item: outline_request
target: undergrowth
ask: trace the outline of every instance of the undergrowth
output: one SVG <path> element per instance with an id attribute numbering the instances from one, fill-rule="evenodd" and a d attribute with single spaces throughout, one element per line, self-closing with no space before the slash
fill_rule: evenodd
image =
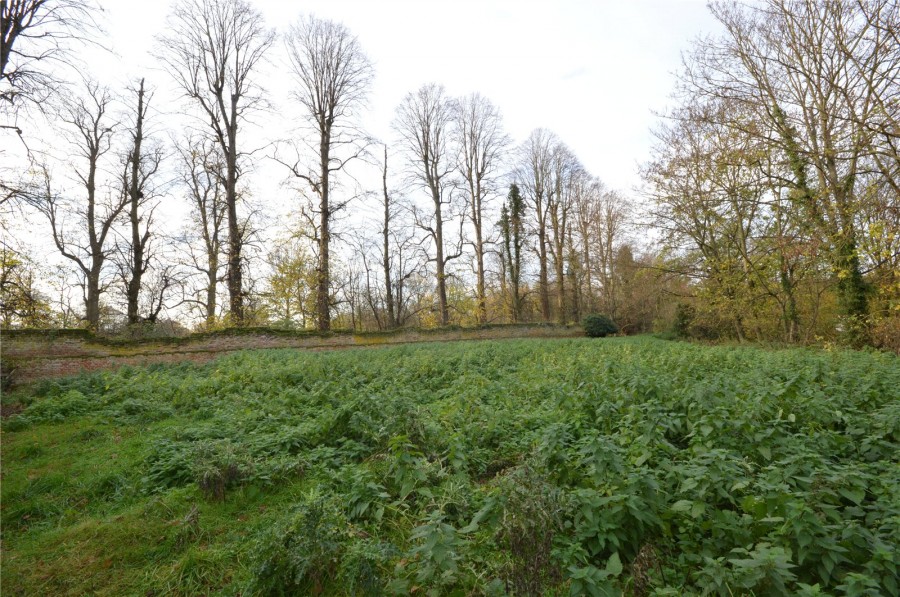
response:
<path id="1" fill-rule="evenodd" d="M 321 353 L 288 350 L 240 353 L 209 364 L 126 368 L 40 384 L 18 396 L 25 409 L 2 423 L 2 594 L 282 595 L 291 594 L 398 595 L 898 595 L 900 507 L 900 367 L 896 356 L 867 352 L 708 347 L 640 338 L 466 342 Z"/>

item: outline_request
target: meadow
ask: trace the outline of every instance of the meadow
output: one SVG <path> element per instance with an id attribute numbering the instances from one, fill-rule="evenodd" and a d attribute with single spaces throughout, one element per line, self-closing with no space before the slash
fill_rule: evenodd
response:
<path id="1" fill-rule="evenodd" d="M 900 364 L 896 355 L 874 352 L 700 346 L 645 337 L 440 343 L 314 353 L 294 350 L 246 351 L 203 365 L 150 366 L 49 381 L 3 396 L 4 403 L 21 403 L 25 410 L 4 420 L 2 438 L 2 594 L 21 595 L 899 595 L 900 539 Z"/>

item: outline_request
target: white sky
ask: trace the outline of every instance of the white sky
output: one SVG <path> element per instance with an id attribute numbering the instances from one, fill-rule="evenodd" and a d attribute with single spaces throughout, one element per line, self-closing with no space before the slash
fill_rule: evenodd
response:
<path id="1" fill-rule="evenodd" d="M 681 54 L 698 35 L 719 30 L 702 0 L 480 0 L 305 0 L 301 2 L 254 0 L 270 25 L 281 30 L 303 13 L 343 22 L 358 38 L 377 70 L 364 127 L 378 138 L 393 139 L 390 126 L 396 106 L 406 94 L 429 82 L 443 83 L 452 96 L 480 91 L 501 109 L 508 132 L 518 144 L 537 126 L 551 129 L 574 150 L 587 168 L 610 186 L 628 191 L 638 184 L 637 165 L 647 157 L 651 141 L 649 131 L 655 120 L 652 110 L 663 110 L 673 87 L 673 72 L 679 68 Z M 152 71 L 153 36 L 163 31 L 171 1 L 100 0 L 105 10 L 104 24 L 119 60 L 98 56 L 121 81 L 144 74 L 157 86 L 167 85 L 165 73 Z M 261 82 L 283 103 L 287 96 L 277 97 L 284 80 L 276 76 Z M 280 125 L 264 117 L 260 124 Z"/>

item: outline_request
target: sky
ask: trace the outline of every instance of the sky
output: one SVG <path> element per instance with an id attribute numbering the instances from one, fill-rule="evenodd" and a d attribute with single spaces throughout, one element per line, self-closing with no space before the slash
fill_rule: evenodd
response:
<path id="1" fill-rule="evenodd" d="M 429 82 L 444 84 L 451 96 L 479 92 L 500 107 L 508 133 L 519 144 L 536 127 L 549 128 L 571 147 L 587 168 L 611 187 L 629 192 L 639 184 L 638 165 L 647 158 L 652 141 L 650 130 L 657 118 L 653 112 L 665 110 L 682 54 L 697 36 L 719 30 L 702 0 L 455 0 L 305 0 L 301 2 L 254 0 L 269 25 L 282 31 L 304 13 L 345 23 L 375 65 L 375 79 L 363 124 L 370 134 L 389 141 L 395 138 L 390 126 L 396 107 L 406 94 Z M 172 1 L 101 0 L 104 27 L 115 55 L 99 55 L 92 62 L 101 64 L 106 73 L 125 81 L 145 72 L 151 82 L 164 87 L 167 76 L 156 68 L 150 53 L 154 46 L 154 36 L 163 31 Z M 274 59 L 261 83 L 277 97 L 286 97 L 285 78 L 278 75 L 282 66 Z M 261 117 L 260 124 L 279 127 L 277 110 Z"/>

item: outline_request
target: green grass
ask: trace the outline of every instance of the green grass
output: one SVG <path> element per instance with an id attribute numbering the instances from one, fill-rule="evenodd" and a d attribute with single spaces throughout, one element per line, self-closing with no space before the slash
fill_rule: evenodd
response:
<path id="1" fill-rule="evenodd" d="M 894 355 L 866 352 L 709 347 L 639 338 L 464 342 L 316 353 L 289 350 L 241 352 L 208 364 L 130 368 L 44 383 L 9 397 L 28 406 L 2 424 L 2 595 L 391 594 L 624 594 L 896 595 L 900 555 L 900 362 Z"/>

